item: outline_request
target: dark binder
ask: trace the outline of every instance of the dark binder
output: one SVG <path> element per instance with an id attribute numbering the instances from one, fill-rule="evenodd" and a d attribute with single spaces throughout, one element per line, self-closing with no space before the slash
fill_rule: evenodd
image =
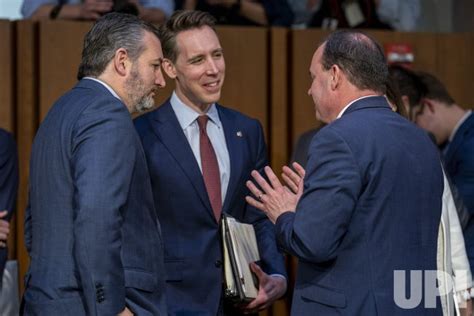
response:
<path id="1" fill-rule="evenodd" d="M 249 302 L 256 298 L 258 291 L 258 285 L 253 273 L 250 268 L 250 263 L 259 261 L 260 257 L 256 240 L 254 229 L 252 225 L 238 222 L 235 218 L 223 213 L 221 229 L 223 245 L 225 290 L 224 291 L 225 297 L 235 302 Z"/>

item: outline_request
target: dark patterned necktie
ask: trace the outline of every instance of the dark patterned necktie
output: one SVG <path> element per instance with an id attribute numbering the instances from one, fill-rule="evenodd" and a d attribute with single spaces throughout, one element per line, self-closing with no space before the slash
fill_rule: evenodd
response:
<path id="1" fill-rule="evenodd" d="M 202 171 L 203 176 L 206 188 L 217 223 L 220 219 L 222 206 L 221 187 L 219 167 L 216 155 L 213 147 L 207 134 L 206 129 L 208 119 L 208 115 L 202 115 L 197 118 L 200 132 L 200 151 Z"/>

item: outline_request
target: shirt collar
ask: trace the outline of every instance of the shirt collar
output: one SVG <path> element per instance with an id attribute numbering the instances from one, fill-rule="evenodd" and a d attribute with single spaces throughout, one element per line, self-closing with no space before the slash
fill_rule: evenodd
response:
<path id="1" fill-rule="evenodd" d="M 172 107 L 177 117 L 178 121 L 180 125 L 183 130 L 190 126 L 201 114 L 196 111 L 182 102 L 177 95 L 175 91 L 173 91 L 170 101 Z M 212 123 L 213 122 L 219 129 L 223 127 L 222 126 L 217 109 L 214 102 L 208 109 L 207 113 L 206 113 Z"/>
<path id="2" fill-rule="evenodd" d="M 449 142 L 453 142 L 451 141 L 453 140 L 455 135 L 459 129 L 461 125 L 465 122 L 472 113 L 472 110 L 468 110 L 464 115 L 458 122 L 452 132 L 449 138 Z"/>
<path id="3" fill-rule="evenodd" d="M 356 99 L 352 101 L 343 108 L 337 117 L 338 120 L 352 104 L 362 99 L 370 97 L 379 96 L 377 95 L 366 95 L 368 96 L 364 96 Z"/>
<path id="4" fill-rule="evenodd" d="M 91 77 L 85 77 L 82 79 L 86 79 L 95 81 L 101 84 L 115 97 L 120 100 L 122 100 L 121 99 L 115 91 L 107 84 L 99 79 Z"/>

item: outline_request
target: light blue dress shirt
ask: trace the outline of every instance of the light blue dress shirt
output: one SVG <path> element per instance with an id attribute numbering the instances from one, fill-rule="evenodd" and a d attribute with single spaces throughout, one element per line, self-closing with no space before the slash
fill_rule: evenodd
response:
<path id="1" fill-rule="evenodd" d="M 217 157 L 219 168 L 221 184 L 221 191 L 222 203 L 224 203 L 229 182 L 230 174 L 230 160 L 223 128 L 216 106 L 212 104 L 207 111 L 207 115 L 209 118 L 206 130 Z M 172 107 L 177 117 L 179 123 L 187 139 L 202 173 L 202 169 L 200 153 L 199 130 L 197 119 L 200 115 L 197 111 L 186 105 L 179 99 L 175 92 L 173 92 L 170 101 Z"/>

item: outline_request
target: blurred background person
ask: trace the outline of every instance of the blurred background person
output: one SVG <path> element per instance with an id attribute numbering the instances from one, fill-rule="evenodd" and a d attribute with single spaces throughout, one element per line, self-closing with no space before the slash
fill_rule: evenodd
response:
<path id="1" fill-rule="evenodd" d="M 19 179 L 17 150 L 15 142 L 12 135 L 3 129 L 0 129 L 0 315 L 16 315 L 18 312 L 18 285 L 17 287 L 18 278 L 14 275 L 8 275 L 16 272 L 16 269 L 9 272 L 8 268 L 4 271 L 7 263 L 8 255 L 7 243 L 10 230 L 9 220 L 11 220 L 15 206 Z M 6 277 L 3 284 L 3 276 L 4 272 Z"/>
<path id="2" fill-rule="evenodd" d="M 340 28 L 364 28 L 391 29 L 399 31 L 411 31 L 415 30 L 418 17 L 420 16 L 420 0 L 401 1 L 403 0 L 360 0 L 356 1 L 336 0 L 289 0 L 289 3 L 295 15 L 294 25 L 298 27 L 320 27 L 333 30 Z"/>
<path id="3" fill-rule="evenodd" d="M 178 9 L 193 10 L 198 10 L 208 12 L 216 18 L 218 24 L 237 25 L 243 25 L 264 26 L 268 25 L 277 26 L 290 26 L 293 22 L 293 13 L 287 1 L 288 0 L 176 0 L 176 6 Z"/>
<path id="4" fill-rule="evenodd" d="M 39 19 L 54 19 L 85 20 L 96 20 L 101 16 L 111 11 L 134 14 L 147 21 L 153 23 L 162 23 L 171 15 L 174 10 L 174 0 L 24 0 L 21 8 L 21 12 L 24 18 Z"/>

